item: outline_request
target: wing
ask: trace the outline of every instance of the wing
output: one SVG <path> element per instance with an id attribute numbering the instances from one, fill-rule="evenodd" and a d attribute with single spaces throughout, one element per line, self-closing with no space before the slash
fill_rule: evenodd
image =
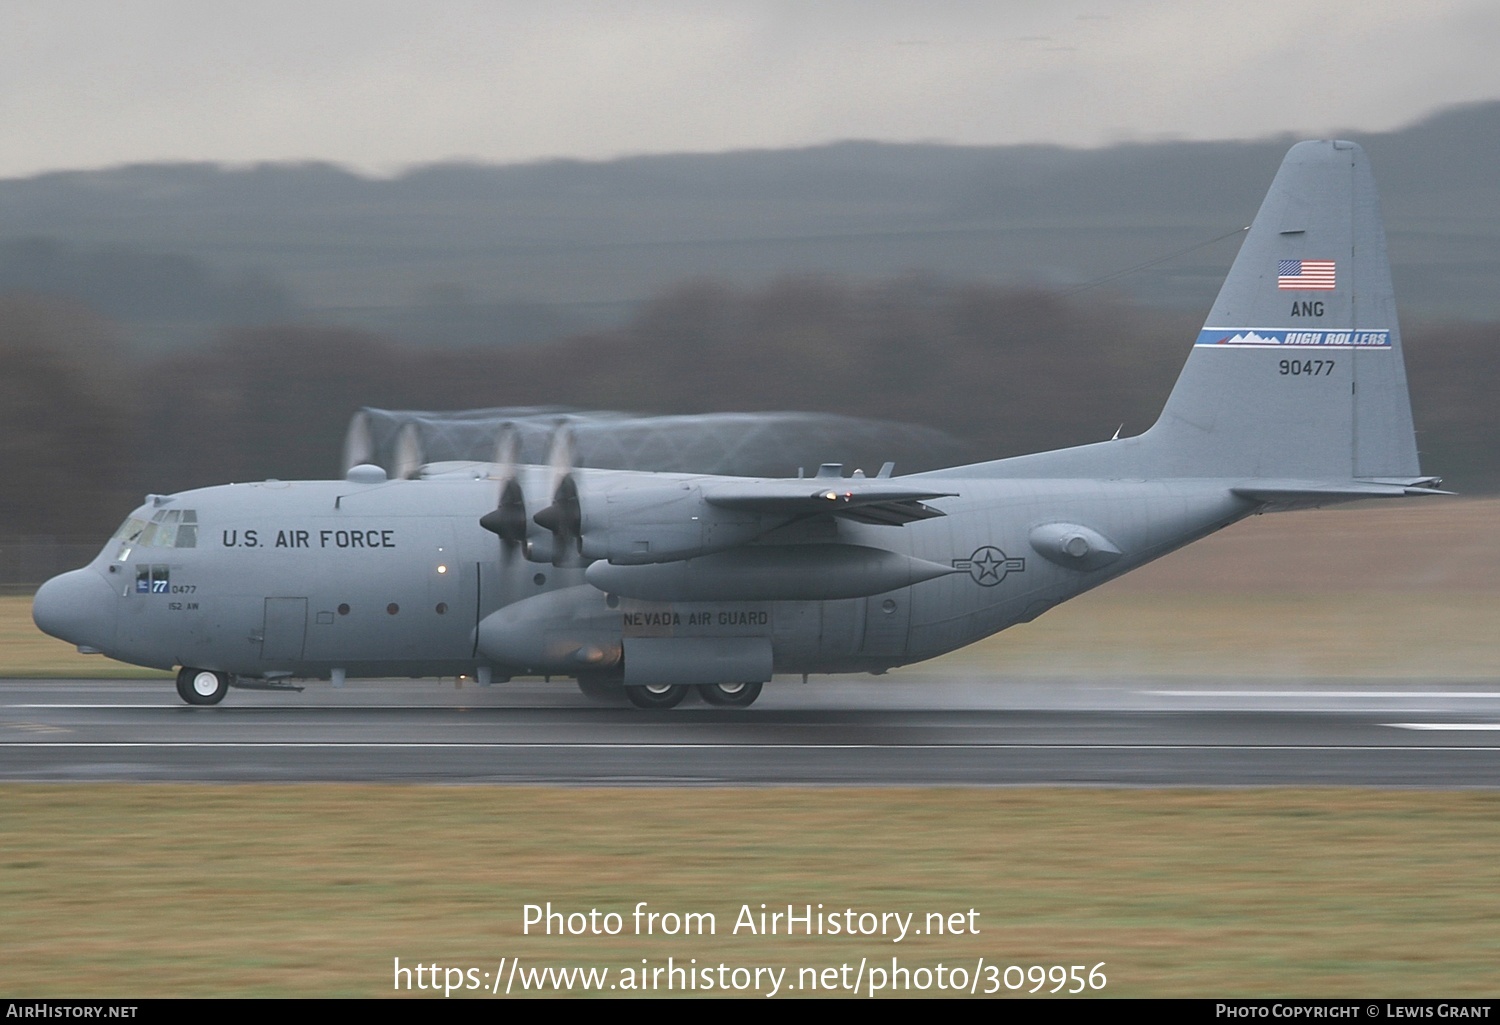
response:
<path id="1" fill-rule="evenodd" d="M 708 504 L 722 509 L 791 517 L 829 515 L 869 524 L 894 526 L 945 515 L 942 511 L 925 504 L 927 500 L 957 496 L 955 492 L 945 492 L 879 479 L 814 478 L 810 479 L 733 481 L 703 488 L 703 497 Z"/>

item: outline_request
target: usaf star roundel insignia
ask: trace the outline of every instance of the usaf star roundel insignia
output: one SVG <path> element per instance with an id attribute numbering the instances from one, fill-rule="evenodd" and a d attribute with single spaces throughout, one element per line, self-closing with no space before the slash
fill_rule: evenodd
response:
<path id="1" fill-rule="evenodd" d="M 968 559 L 954 559 L 951 565 L 956 569 L 967 571 L 975 582 L 981 586 L 989 587 L 998 585 L 1009 573 L 1017 573 L 1025 571 L 1025 558 L 1008 558 L 1002 550 L 993 546 L 982 546 L 974 551 Z"/>

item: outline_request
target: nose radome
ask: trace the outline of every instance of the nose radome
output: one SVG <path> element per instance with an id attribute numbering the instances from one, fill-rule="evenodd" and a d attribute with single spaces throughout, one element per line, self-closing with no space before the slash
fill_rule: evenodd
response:
<path id="1" fill-rule="evenodd" d="M 77 645 L 99 648 L 113 645 L 116 596 L 103 578 L 91 569 L 81 569 L 68 572 L 46 581 L 36 593 L 32 609 L 33 619 L 38 628 L 50 635 Z"/>

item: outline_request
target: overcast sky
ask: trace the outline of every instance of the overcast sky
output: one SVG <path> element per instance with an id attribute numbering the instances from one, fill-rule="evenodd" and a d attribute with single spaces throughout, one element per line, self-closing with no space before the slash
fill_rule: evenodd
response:
<path id="1" fill-rule="evenodd" d="M 452 159 L 510 162 L 552 157 L 606 158 L 625 154 L 796 146 L 850 138 L 976 144 L 1047 142 L 1079 146 L 1169 138 L 1220 139 L 1394 128 L 1456 103 L 1500 98 L 1500 4 L 1493 0 L 1082 0 L 844 0 L 653 2 L 562 0 L 262 0 L 250 5 L 195 0 L 0 0 L 0 176 L 161 160 L 327 160 L 385 174 L 413 164 Z"/>

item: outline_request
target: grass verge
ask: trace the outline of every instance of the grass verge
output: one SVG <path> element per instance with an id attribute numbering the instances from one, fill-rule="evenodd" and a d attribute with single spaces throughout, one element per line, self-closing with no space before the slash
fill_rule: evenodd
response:
<path id="1" fill-rule="evenodd" d="M 1166 791 L 1024 790 L 624 790 L 346 786 L 132 786 L 6 785 L 0 789 L 0 989 L 11 996 L 378 995 L 392 993 L 393 961 L 493 969 L 503 955 L 534 965 L 600 965 L 617 969 L 697 957 L 698 963 L 822 968 L 847 963 L 926 965 L 1104 963 L 1112 996 L 1493 996 L 1500 945 L 1500 793 L 1327 790 Z M 732 935 L 739 908 L 764 903 L 865 911 L 978 912 L 979 934 L 906 939 Z M 616 911 L 626 917 L 624 936 L 522 936 L 522 905 L 549 901 L 558 909 Z M 658 912 L 713 912 L 715 936 L 631 936 L 630 911 L 641 900 Z"/>
<path id="2" fill-rule="evenodd" d="M 1084 595 L 1029 624 L 1018 626 L 924 665 L 921 672 L 990 672 L 1009 675 L 1224 675 L 1240 677 L 1489 678 L 1500 663 L 1500 594 L 1375 593 L 1265 594 L 1162 593 L 1105 590 Z M 81 655 L 62 642 L 42 635 L 30 621 L 29 598 L 0 598 L 0 678 L 166 678 L 170 674 L 129 666 L 95 655 Z"/>

